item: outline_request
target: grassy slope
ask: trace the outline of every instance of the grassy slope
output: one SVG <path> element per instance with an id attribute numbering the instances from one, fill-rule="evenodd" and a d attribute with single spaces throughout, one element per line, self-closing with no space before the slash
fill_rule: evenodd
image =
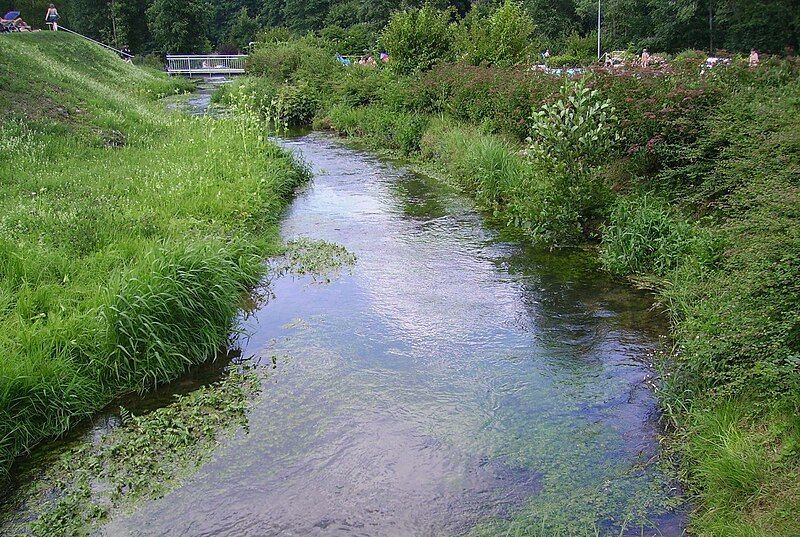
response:
<path id="1" fill-rule="evenodd" d="M 0 479 L 14 457 L 40 440 L 62 432 L 122 391 L 146 388 L 176 376 L 190 364 L 207 359 L 225 344 L 243 293 L 258 280 L 263 270 L 262 256 L 276 247 L 275 219 L 292 190 L 306 175 L 287 154 L 266 142 L 248 121 L 194 119 L 168 113 L 154 98 L 186 88 L 186 84 L 127 64 L 97 47 L 65 34 L 42 33 L 0 37 L 0 107 L 8 110 L 0 128 Z"/>

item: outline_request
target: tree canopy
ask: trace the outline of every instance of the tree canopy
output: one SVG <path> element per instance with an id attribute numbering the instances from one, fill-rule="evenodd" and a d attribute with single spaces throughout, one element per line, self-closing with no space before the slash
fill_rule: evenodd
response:
<path id="1" fill-rule="evenodd" d="M 210 46 L 245 46 L 261 28 L 282 27 L 301 34 L 331 26 L 346 28 L 356 25 L 369 28 L 376 34 L 388 23 L 393 12 L 428 4 L 432 8 L 451 11 L 455 17 L 464 17 L 472 9 L 494 11 L 504 0 L 323 0 L 65 0 L 56 4 L 62 15 L 63 25 L 118 46 L 128 45 L 136 53 L 157 50 L 174 52 L 203 50 Z M 671 52 L 692 48 L 709 50 L 719 48 L 740 52 L 753 48 L 775 53 L 800 46 L 800 2 L 794 0 L 602 0 L 603 49 L 639 49 L 643 47 Z M 536 39 L 555 48 L 574 32 L 586 37 L 595 30 L 597 22 L 597 0 L 521 0 L 521 5 L 536 26 Z M 48 2 L 36 0 L 0 0 L 0 11 L 19 9 L 28 22 L 41 27 Z"/>

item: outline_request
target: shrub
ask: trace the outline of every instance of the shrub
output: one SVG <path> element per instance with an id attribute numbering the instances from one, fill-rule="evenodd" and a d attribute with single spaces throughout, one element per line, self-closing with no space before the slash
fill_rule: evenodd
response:
<path id="1" fill-rule="evenodd" d="M 465 61 L 473 65 L 479 65 L 483 62 L 500 67 L 508 67 L 525 62 L 528 58 L 531 51 L 539 48 L 535 38 L 535 24 L 523 6 L 518 2 L 508 0 L 490 16 L 482 17 L 482 6 L 475 4 L 472 10 L 459 26 L 456 41 L 457 54 Z"/>
<path id="2" fill-rule="evenodd" d="M 581 36 L 578 32 L 574 31 L 565 37 L 560 47 L 558 47 L 563 55 L 578 58 L 580 65 L 587 65 L 597 60 L 597 36 L 596 31 L 585 36 Z"/>
<path id="3" fill-rule="evenodd" d="M 348 55 L 358 55 L 374 48 L 376 41 L 376 36 L 371 26 L 362 23 L 353 25 L 346 29 L 338 26 L 329 26 L 320 31 L 320 38 L 330 44 L 330 48 L 341 54 Z"/>
<path id="4" fill-rule="evenodd" d="M 529 148 L 531 155 L 543 161 L 547 161 L 558 168 L 564 167 L 571 173 L 580 173 L 590 166 L 597 166 L 612 156 L 614 147 L 620 140 L 618 129 L 619 121 L 609 99 L 602 99 L 598 90 L 589 88 L 584 79 L 577 82 L 565 81 L 560 91 L 560 99 L 554 103 L 543 105 L 540 110 L 533 113 Z"/>
<path id="5" fill-rule="evenodd" d="M 439 10 L 427 3 L 421 8 L 395 12 L 379 38 L 379 45 L 390 54 L 390 67 L 397 73 L 408 73 L 427 70 L 437 63 L 451 59 L 453 55 L 454 30 L 450 23 L 452 12 Z"/>
<path id="6" fill-rule="evenodd" d="M 271 27 L 263 30 L 258 34 L 256 39 L 258 43 L 267 44 L 278 44 L 287 43 L 297 38 L 296 34 L 287 28 L 283 27 Z"/>
<path id="7" fill-rule="evenodd" d="M 267 77 L 277 83 L 303 81 L 318 89 L 323 89 L 328 85 L 328 81 L 334 79 L 341 71 L 342 67 L 336 60 L 334 54 L 320 46 L 316 39 L 304 38 L 286 43 L 266 44 L 260 44 L 254 52 L 248 57 L 246 70 L 250 75 Z"/>
<path id="8" fill-rule="evenodd" d="M 276 95 L 271 102 L 269 117 L 276 124 L 284 128 L 309 125 L 317 112 L 319 102 L 313 90 L 305 82 L 294 85 L 286 84 L 280 87 Z"/>
<path id="9" fill-rule="evenodd" d="M 340 133 L 349 136 L 359 137 L 374 147 L 382 149 L 398 150 L 405 154 L 410 154 L 419 150 L 420 141 L 428 123 L 428 118 L 421 115 L 398 112 L 376 106 L 360 108 L 355 108 L 344 105 L 336 105 L 330 110 L 326 119 L 327 126 Z"/>
<path id="10" fill-rule="evenodd" d="M 392 83 L 392 76 L 387 71 L 366 66 L 354 65 L 343 72 L 342 76 L 333 82 L 338 101 L 353 106 L 360 106 L 375 103 L 380 99 L 383 88 Z"/>
<path id="11" fill-rule="evenodd" d="M 577 67 L 582 65 L 585 63 L 583 59 L 573 54 L 568 54 L 564 54 L 551 56 L 547 61 L 547 65 L 552 68 L 573 67 Z"/>

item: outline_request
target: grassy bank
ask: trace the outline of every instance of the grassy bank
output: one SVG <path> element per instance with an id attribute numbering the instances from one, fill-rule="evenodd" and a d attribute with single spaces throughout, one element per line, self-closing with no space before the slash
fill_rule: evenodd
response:
<path id="1" fill-rule="evenodd" d="M 41 440 L 61 433 L 123 391 L 143 390 L 174 378 L 192 364 L 211 358 L 225 346 L 243 296 L 263 275 L 262 257 L 277 248 L 275 220 L 294 187 L 308 176 L 286 153 L 265 140 L 250 121 L 193 118 L 167 113 L 157 97 L 190 89 L 187 83 L 129 65 L 99 48 L 64 34 L 45 33 L 0 37 L 0 106 L 8 111 L 0 128 L 0 415 L 0 474 L 8 470 L 13 458 Z"/>
<path id="2" fill-rule="evenodd" d="M 376 150 L 407 156 L 463 188 L 493 217 L 524 230 L 532 240 L 546 247 L 595 244 L 606 270 L 648 285 L 672 320 L 675 351 L 662 362 L 661 399 L 669 432 L 665 444 L 677 455 L 693 506 L 691 532 L 701 535 L 800 535 L 800 313 L 800 225 L 798 215 L 800 184 L 800 90 L 797 61 L 773 58 L 750 70 L 742 57 L 728 67 L 701 74 L 700 55 L 692 52 L 676 56 L 666 73 L 629 69 L 615 74 L 597 70 L 574 81 L 516 68 L 441 63 L 421 72 L 402 74 L 387 68 L 337 67 L 325 42 L 306 37 L 295 43 L 263 44 L 251 61 L 253 77 L 226 89 L 217 99 L 247 102 L 279 126 L 309 124 L 358 139 Z"/>

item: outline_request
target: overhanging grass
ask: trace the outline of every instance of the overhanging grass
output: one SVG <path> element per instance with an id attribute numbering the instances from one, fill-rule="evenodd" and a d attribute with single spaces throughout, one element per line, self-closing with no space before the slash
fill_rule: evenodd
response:
<path id="1" fill-rule="evenodd" d="M 243 296 L 264 272 L 263 256 L 277 249 L 276 219 L 294 187 L 307 178 L 307 172 L 245 120 L 192 118 L 167 113 L 153 98 L 186 86 L 127 64 L 93 46 L 64 34 L 0 37 L 0 105 L 12 104 L 15 111 L 0 128 L 0 350 L 0 479 L 15 457 L 43 439 L 61 433 L 123 391 L 143 390 L 176 377 L 186 366 L 208 359 L 225 346 Z"/>

